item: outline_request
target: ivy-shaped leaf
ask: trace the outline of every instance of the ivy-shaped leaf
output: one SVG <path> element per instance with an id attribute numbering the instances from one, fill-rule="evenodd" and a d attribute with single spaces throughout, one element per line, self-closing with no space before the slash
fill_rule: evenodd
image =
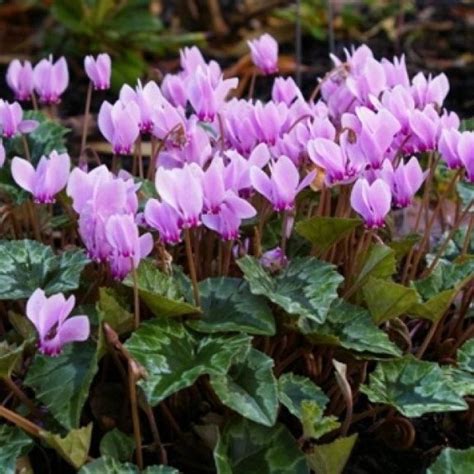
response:
<path id="1" fill-rule="evenodd" d="M 108 456 L 122 462 L 130 460 L 135 448 L 135 443 L 133 437 L 125 434 L 116 428 L 106 433 L 100 441 L 100 452 L 102 456 Z"/>
<path id="2" fill-rule="evenodd" d="M 129 463 L 122 463 L 111 457 L 107 456 L 103 456 L 83 466 L 78 472 L 78 474 L 141 474 L 166 474 L 179 474 L 179 471 L 169 466 L 158 465 L 150 466 L 141 471 L 140 471 L 136 465 Z"/>
<path id="3" fill-rule="evenodd" d="M 52 448 L 56 450 L 58 454 L 76 469 L 78 469 L 86 462 L 90 446 L 92 431 L 92 422 L 88 425 L 78 429 L 71 430 L 65 437 L 46 431 L 41 431 L 40 434 L 41 438 Z"/>
<path id="4" fill-rule="evenodd" d="M 292 414 L 301 420 L 302 418 L 302 409 L 301 405 L 304 400 L 313 401 L 316 403 L 324 410 L 329 400 L 322 390 L 313 382 L 309 378 L 291 373 L 285 373 L 278 380 L 278 388 L 280 401 L 290 412 Z"/>
<path id="5" fill-rule="evenodd" d="M 240 414 L 244 417 L 266 426 L 273 426 L 276 420 L 278 404 L 277 384 L 272 370 L 275 361 L 257 349 L 251 349 L 245 359 L 233 365 L 226 375 L 211 375 L 211 384 L 222 403 Z"/>
<path id="6" fill-rule="evenodd" d="M 36 398 L 48 408 L 52 416 L 63 426 L 69 430 L 79 427 L 81 412 L 89 393 L 89 388 L 97 369 L 97 361 L 96 348 L 94 344 L 87 342 L 70 344 L 64 347 L 63 353 L 57 357 L 51 357 L 39 354 L 36 355 L 28 371 L 25 384 L 35 390 Z"/>
<path id="7" fill-rule="evenodd" d="M 303 436 L 308 439 L 312 439 L 316 440 L 328 433 L 340 427 L 340 424 L 335 416 L 323 416 L 323 411 L 320 405 L 315 400 L 303 400 L 301 404 L 301 420 L 303 428 Z"/>
<path id="8" fill-rule="evenodd" d="M 310 466 L 317 474 L 342 474 L 344 468 L 348 461 L 358 436 L 357 434 L 350 435 L 352 436 L 338 438 L 331 443 L 314 446 L 312 452 L 307 454 L 307 459 Z"/>
<path id="9" fill-rule="evenodd" d="M 474 373 L 474 339 L 471 339 L 466 342 L 458 349 L 457 354 L 457 358 L 459 367 L 464 370 L 469 372 Z"/>
<path id="10" fill-rule="evenodd" d="M 382 403 L 391 405 L 407 417 L 416 417 L 428 413 L 438 412 L 461 411 L 466 409 L 467 405 L 461 396 L 453 387 L 442 368 L 434 362 L 421 361 L 409 355 L 397 360 L 379 362 L 375 370 L 370 376 L 369 385 L 363 385 L 361 389 L 373 403 Z"/>
<path id="11" fill-rule="evenodd" d="M 297 233 L 308 240 L 316 246 L 320 252 L 324 252 L 337 242 L 349 234 L 353 230 L 362 224 L 362 220 L 355 218 L 325 217 L 318 216 L 297 222 L 295 229 Z"/>
<path id="12" fill-rule="evenodd" d="M 244 354 L 250 350 L 250 337 L 245 334 L 200 336 L 185 328 L 183 324 L 170 319 L 159 319 L 146 321 L 133 334 L 125 345 L 130 353 L 145 369 L 147 373 L 147 378 L 139 382 L 149 402 L 154 406 L 170 395 L 193 384 L 198 377 L 205 374 L 212 374 L 221 375 L 226 374 L 236 356 Z"/>
<path id="13" fill-rule="evenodd" d="M 266 335 L 271 336 L 275 334 L 275 321 L 265 298 L 251 293 L 247 282 L 237 278 L 209 278 L 199 284 L 202 314 L 199 320 L 189 321 L 188 324 L 191 328 L 200 332 L 212 333 L 219 332 L 244 332 L 249 334 Z"/>
<path id="14" fill-rule="evenodd" d="M 68 250 L 59 256 L 55 255 L 50 247 L 35 241 L 27 240 L 6 241 L 2 240 L 0 244 L 0 300 L 10 299 L 14 300 L 27 298 L 38 288 L 42 288 L 48 294 L 73 290 L 79 286 L 79 280 L 82 270 L 89 261 L 82 250 Z"/>
<path id="15" fill-rule="evenodd" d="M 444 449 L 433 464 L 427 470 L 426 474 L 466 474 L 474 472 L 474 447 L 463 450 L 448 448 Z"/>
<path id="16" fill-rule="evenodd" d="M 378 278 L 369 277 L 362 289 L 364 298 L 366 302 L 375 324 L 379 325 L 386 321 L 400 316 L 404 314 L 415 304 L 420 300 L 416 290 L 399 284 L 392 281 Z"/>
<path id="17" fill-rule="evenodd" d="M 162 317 L 178 316 L 186 314 L 196 313 L 200 310 L 193 305 L 185 301 L 184 292 L 180 285 L 179 280 L 170 275 L 161 272 L 151 260 L 145 259 L 140 264 L 137 270 L 137 281 L 140 297 L 149 308 L 155 316 Z M 133 288 L 133 280 L 130 275 L 122 282 L 127 286 Z"/>
<path id="18" fill-rule="evenodd" d="M 337 289 L 343 280 L 342 276 L 336 272 L 334 265 L 323 262 L 311 257 L 293 259 L 283 271 L 275 276 L 270 275 L 263 267 L 255 257 L 246 256 L 236 261 L 244 274 L 245 279 L 249 282 L 252 293 L 265 296 L 278 305 L 291 315 L 302 316 L 320 323 L 325 320 L 331 303 L 337 298 Z"/>
<path id="19" fill-rule="evenodd" d="M 19 457 L 25 454 L 33 443 L 31 438 L 18 428 L 2 424 L 0 427 L 0 471 L 3 474 L 15 474 L 16 470 L 16 462 Z"/>
<path id="20" fill-rule="evenodd" d="M 356 352 L 359 356 L 378 357 L 397 357 L 401 355 L 401 351 L 396 345 L 391 342 L 386 333 L 378 328 L 374 323 L 368 311 L 363 308 L 346 303 L 343 299 L 339 299 L 332 304 L 326 322 L 319 325 L 305 318 L 300 318 L 298 322 L 298 326 L 301 332 L 311 341 L 316 344 L 325 344 L 329 345 L 340 346 L 348 350 Z"/>
<path id="21" fill-rule="evenodd" d="M 243 418 L 239 418 L 232 421 L 226 425 L 214 451 L 214 458 L 218 474 L 247 474 L 251 473 L 292 474 L 310 474 L 304 456 L 298 447 L 296 441 L 284 425 L 278 424 L 270 428 L 249 421 Z"/>

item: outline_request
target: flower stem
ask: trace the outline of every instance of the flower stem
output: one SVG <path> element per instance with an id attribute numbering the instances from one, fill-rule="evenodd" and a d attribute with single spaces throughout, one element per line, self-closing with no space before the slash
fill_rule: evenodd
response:
<path id="1" fill-rule="evenodd" d="M 138 368 L 134 360 L 129 360 L 128 367 L 129 390 L 130 402 L 134 436 L 135 441 L 136 461 L 139 468 L 141 471 L 143 468 L 143 459 L 141 439 L 140 421 L 139 417 L 136 385 Z"/>
<path id="2" fill-rule="evenodd" d="M 137 272 L 134 263 L 133 258 L 131 258 L 132 268 L 133 289 L 134 297 L 134 327 L 136 330 L 139 326 L 140 322 L 140 303 L 139 298 L 138 283 Z"/>
<path id="3" fill-rule="evenodd" d="M 25 135 L 23 133 L 22 136 L 21 134 L 25 157 L 30 163 L 31 161 L 31 156 L 29 148 L 27 139 Z"/>
<path id="4" fill-rule="evenodd" d="M 248 95 L 248 99 L 252 99 L 254 95 L 256 82 L 257 74 L 257 73 L 255 70 L 252 75 L 251 82 L 249 88 Z"/>
<path id="5" fill-rule="evenodd" d="M 14 424 L 21 429 L 31 435 L 36 437 L 40 437 L 41 428 L 27 419 L 3 406 L 0 405 L 0 417 L 2 417 Z"/>
<path id="6" fill-rule="evenodd" d="M 283 215 L 282 225 L 281 234 L 281 249 L 284 255 L 286 253 L 287 233 L 288 216 L 288 212 L 284 210 Z"/>
<path id="7" fill-rule="evenodd" d="M 83 124 L 80 153 L 79 158 L 79 166 L 83 165 L 83 155 L 86 145 L 87 141 L 88 129 L 88 125 L 90 113 L 91 100 L 92 94 L 92 82 L 89 82 L 87 92 L 85 110 Z"/>
<path id="8" fill-rule="evenodd" d="M 196 306 L 200 307 L 200 297 L 197 279 L 196 270 L 192 250 L 191 242 L 190 233 L 189 229 L 185 229 L 184 234 L 186 251 L 189 269 L 191 277 L 192 282 L 194 299 Z"/>
<path id="9" fill-rule="evenodd" d="M 26 203 L 33 231 L 35 238 L 37 241 L 41 242 L 41 235 L 40 226 L 38 220 L 38 214 L 36 213 L 35 206 L 32 200 L 28 200 L 27 203 Z"/>

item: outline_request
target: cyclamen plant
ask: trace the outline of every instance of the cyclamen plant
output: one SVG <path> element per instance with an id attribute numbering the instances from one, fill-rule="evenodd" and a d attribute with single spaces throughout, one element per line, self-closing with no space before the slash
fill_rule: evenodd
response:
<path id="1" fill-rule="evenodd" d="M 110 146 L 110 153 L 98 154 L 88 146 L 91 95 L 110 88 L 112 61 L 107 54 L 85 57 L 84 68 L 89 81 L 80 147 L 66 149 L 63 138 L 46 144 L 34 131 L 39 127 L 62 127 L 39 111 L 37 101 L 53 115 L 70 80 L 66 60 L 43 59 L 34 67 L 27 61 L 12 60 L 5 78 L 17 101 L 32 101 L 36 113 L 24 111 L 19 103 L 0 100 L 0 165 L 7 181 L 0 247 L 0 296 L 4 318 L 0 327 L 0 375 L 12 393 L 0 407 L 0 416 L 33 437 L 40 438 L 79 472 L 102 472 L 134 456 L 139 469 L 155 461 L 174 464 L 184 472 L 211 472 L 209 447 L 212 443 L 217 472 L 249 473 L 254 462 L 265 472 L 326 472 L 321 466 L 337 455 L 340 474 L 358 436 L 390 430 L 401 433 L 399 443 L 409 450 L 416 442 L 414 425 L 409 419 L 436 412 L 471 411 L 463 397 L 474 396 L 472 304 L 474 292 L 473 227 L 474 132 L 462 130 L 459 116 L 443 107 L 449 88 L 447 76 L 408 75 L 404 57 L 378 60 L 366 45 L 345 52 L 344 60 L 332 56 L 334 68 L 318 81 L 308 100 L 291 77 L 275 77 L 269 102 L 253 98 L 254 82 L 278 72 L 278 43 L 268 34 L 248 43 L 255 74 L 245 98 L 236 95 L 239 78 L 229 78 L 216 61 L 207 62 L 196 46 L 180 51 L 180 71 L 165 76 L 162 81 L 123 85 L 114 104 L 104 100 L 98 112 L 98 129 Z M 105 416 L 97 399 L 114 385 L 120 393 Z M 199 446 L 196 462 L 181 456 L 188 446 Z M 243 441 L 254 454 L 252 460 L 238 447 Z M 454 213 L 446 219 L 447 202 L 454 202 Z M 271 463 L 276 451 L 281 452 L 278 469 Z M 14 449 L 7 473 L 21 452 Z M 101 449 L 93 446 L 92 424 Z M 25 318 L 34 325 L 29 332 L 23 329 Z M 32 356 L 35 337 L 38 354 Z M 72 455 L 65 443 L 75 445 Z M 178 472 L 162 465 L 163 472 Z"/>

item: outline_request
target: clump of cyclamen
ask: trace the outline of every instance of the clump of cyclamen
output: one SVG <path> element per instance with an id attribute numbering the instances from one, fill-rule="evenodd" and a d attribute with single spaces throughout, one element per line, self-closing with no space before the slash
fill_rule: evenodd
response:
<path id="1" fill-rule="evenodd" d="M 150 252 L 153 244 L 150 234 L 139 235 L 137 223 L 156 230 L 163 245 L 181 242 L 183 232 L 204 226 L 218 234 L 222 240 L 238 240 L 242 224 L 256 215 L 257 195 L 261 195 L 275 211 L 294 215 L 298 193 L 313 183 L 317 169 L 327 190 L 336 186 L 349 188 L 353 210 L 362 216 L 368 229 L 382 227 L 391 207 L 409 207 L 427 175 L 419 161 L 419 153 L 439 151 L 450 169 L 465 169 L 466 178 L 474 182 L 474 133 L 459 131 L 460 121 L 456 114 L 442 107 L 450 87 L 445 74 L 427 77 L 420 73 L 410 80 L 403 57 L 378 61 L 366 45 L 346 52 L 345 61 L 332 57 L 335 67 L 320 83 L 320 100 L 306 100 L 292 78 L 275 77 L 271 101 L 232 98 L 232 91 L 238 87 L 237 78 L 225 78 L 219 65 L 214 61 L 207 62 L 196 47 L 184 48 L 180 53 L 181 71 L 166 75 L 160 87 L 153 81 L 123 86 L 116 103 L 103 102 L 98 115 L 99 128 L 117 155 L 129 155 L 143 136 L 159 144 L 159 153 L 152 157 L 158 198 L 147 200 L 143 214 L 138 214 L 137 185 L 124 171 L 115 176 L 103 165 L 88 173 L 76 168 L 71 174 L 67 188 L 79 217 L 79 232 L 91 257 L 98 261 L 108 262 L 116 278 L 122 278 Z M 28 63 L 11 62 L 6 79 L 18 100 L 27 100 L 35 90 L 42 102 L 53 103 L 58 101 L 69 81 L 65 58 L 55 62 L 49 57 L 33 67 Z M 53 167 L 43 159 L 36 169 L 17 158 L 13 162 L 14 178 L 40 202 L 51 202 L 64 184 L 64 167 Z M 278 43 L 267 34 L 249 43 L 251 60 L 263 74 L 274 74 L 278 67 Z M 86 72 L 95 89 L 108 88 L 112 63 L 107 55 L 85 58 Z M 5 139 L 24 130 L 19 105 L 1 102 L 0 123 Z M 4 158 L 4 149 L 0 144 L 0 165 Z M 41 182 L 43 175 L 48 177 L 47 185 Z"/>

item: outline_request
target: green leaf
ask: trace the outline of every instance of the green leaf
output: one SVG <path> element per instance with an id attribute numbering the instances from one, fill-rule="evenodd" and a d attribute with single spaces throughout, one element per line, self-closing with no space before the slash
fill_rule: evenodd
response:
<path id="1" fill-rule="evenodd" d="M 275 334 L 275 322 L 271 311 L 264 297 L 255 295 L 250 292 L 248 283 L 238 278 L 209 278 L 199 284 L 202 314 L 201 319 L 187 322 L 189 326 L 196 331 L 209 333 L 222 332 L 244 332 L 249 334 L 266 335 L 271 336 Z"/>
<path id="2" fill-rule="evenodd" d="M 48 408 L 52 416 L 63 426 L 69 430 L 79 427 L 81 412 L 89 393 L 89 388 L 97 369 L 97 358 L 95 345 L 91 343 L 76 343 L 65 346 L 62 354 L 57 357 L 51 357 L 39 354 L 36 355 L 28 371 L 25 384 L 35 390 L 36 398 Z"/>
<path id="3" fill-rule="evenodd" d="M 50 247 L 35 241 L 27 240 L 6 241 L 2 240 L 0 244 L 0 300 L 11 299 L 21 299 L 28 298 L 38 288 L 43 288 L 47 294 L 69 291 L 78 288 L 81 271 L 89 261 L 82 250 L 67 250 L 60 256 L 55 255 Z"/>
<path id="4" fill-rule="evenodd" d="M 391 277 L 396 272 L 396 266 L 395 251 L 386 245 L 380 244 L 373 244 L 370 248 L 368 253 L 354 281 L 354 286 L 358 287 L 364 284 L 370 276 L 383 279 Z"/>
<path id="5" fill-rule="evenodd" d="M 318 439 L 328 433 L 340 427 L 340 423 L 338 422 L 336 417 L 332 416 L 324 417 L 322 408 L 320 407 L 318 403 L 312 400 L 303 400 L 301 407 L 301 420 L 303 428 L 303 436 L 308 439 Z"/>
<path id="6" fill-rule="evenodd" d="M 116 428 L 106 433 L 100 441 L 100 452 L 102 456 L 108 456 L 122 462 L 130 460 L 135 448 L 135 443 L 133 437 L 125 434 Z"/>
<path id="7" fill-rule="evenodd" d="M 312 342 L 316 344 L 324 344 L 337 346 L 341 346 L 362 356 L 367 355 L 371 358 L 375 355 L 397 357 L 401 355 L 399 348 L 389 340 L 387 334 L 378 328 L 374 323 L 368 311 L 363 308 L 346 303 L 343 299 L 339 299 L 332 304 L 326 322 L 320 325 L 316 324 L 305 318 L 301 318 L 298 322 L 298 326 L 301 332 Z"/>
<path id="8" fill-rule="evenodd" d="M 430 466 L 426 472 L 426 474 L 466 474 L 474 472 L 474 447 L 468 448 L 470 449 L 460 450 L 451 448 L 447 448 L 443 450 L 434 463 Z"/>
<path id="9" fill-rule="evenodd" d="M 322 390 L 308 378 L 303 376 L 292 374 L 294 373 L 285 373 L 278 380 L 279 400 L 290 412 L 292 414 L 301 420 L 302 416 L 302 411 L 301 406 L 302 402 L 306 400 L 315 402 L 324 410 L 329 400 Z"/>
<path id="10" fill-rule="evenodd" d="M 219 375 L 211 375 L 210 382 L 222 403 L 240 414 L 244 417 L 266 426 L 273 426 L 276 420 L 278 407 L 277 384 L 272 369 L 275 361 L 257 349 L 251 349 L 246 358 L 232 366 L 227 374 Z"/>
<path id="11" fill-rule="evenodd" d="M 337 298 L 337 288 L 343 280 L 342 276 L 335 271 L 335 266 L 311 257 L 293 259 L 283 271 L 275 276 L 270 275 L 254 257 L 246 256 L 237 261 L 244 274 L 245 279 L 249 282 L 252 293 L 265 296 L 285 310 L 289 314 L 305 317 L 319 323 L 325 320 L 331 303 Z"/>
<path id="12" fill-rule="evenodd" d="M 409 312 L 413 315 L 427 319 L 435 322 L 439 320 L 447 310 L 460 290 L 472 276 L 474 273 L 474 259 L 470 258 L 465 261 L 460 263 L 453 263 L 445 260 L 441 260 L 431 274 L 426 278 L 413 282 L 413 285 L 422 297 L 424 301 L 412 306 Z"/>
<path id="13" fill-rule="evenodd" d="M 371 402 L 388 404 L 394 407 L 404 415 L 408 417 L 416 417 L 428 413 L 438 412 L 461 411 L 467 409 L 467 404 L 449 383 L 444 371 L 434 362 L 421 361 L 409 355 L 398 360 L 379 362 L 375 370 L 370 376 L 370 383 L 361 387 L 362 391 L 367 395 Z"/>
<path id="14" fill-rule="evenodd" d="M 129 463 L 121 463 L 115 459 L 107 456 L 103 456 L 94 461 L 83 466 L 78 472 L 78 474 L 140 474 L 140 471 L 136 465 Z M 142 474 L 179 474 L 179 471 L 169 466 L 159 465 L 161 466 L 153 465 L 155 466 L 150 466 L 141 471 Z"/>
<path id="15" fill-rule="evenodd" d="M 378 278 L 369 277 L 362 289 L 364 298 L 375 323 L 379 325 L 384 322 L 402 315 L 406 313 L 408 309 L 419 301 L 419 296 L 415 290 L 394 282 L 390 280 L 386 280 Z"/>
<path id="16" fill-rule="evenodd" d="M 24 342 L 19 346 L 14 345 L 10 345 L 7 341 L 2 341 L 0 344 L 0 378 L 10 378 L 13 371 L 18 365 L 21 360 L 25 344 Z"/>
<path id="17" fill-rule="evenodd" d="M 0 427 L 0 471 L 4 474 L 15 474 L 16 470 L 16 462 L 19 457 L 25 454 L 33 443 L 30 437 L 29 437 L 22 431 L 18 428 L 2 424 Z"/>
<path id="18" fill-rule="evenodd" d="M 146 259 L 141 262 L 137 272 L 137 281 L 140 297 L 149 308 L 155 316 L 162 317 L 178 316 L 186 314 L 196 313 L 200 310 L 185 300 L 183 290 L 177 280 L 171 276 L 160 271 L 151 260 Z M 127 286 L 133 288 L 133 279 L 129 276 L 122 282 Z"/>
<path id="19" fill-rule="evenodd" d="M 474 373 L 474 339 L 471 339 L 466 342 L 458 349 L 457 354 L 458 366 L 462 369 L 466 371 Z"/>
<path id="20" fill-rule="evenodd" d="M 326 217 L 317 216 L 298 222 L 295 226 L 296 232 L 308 240 L 316 246 L 320 252 L 324 252 L 337 242 L 349 234 L 353 230 L 363 223 L 360 219 L 352 218 Z"/>
<path id="21" fill-rule="evenodd" d="M 59 455 L 76 469 L 78 469 L 86 462 L 90 446 L 92 431 L 92 422 L 88 425 L 78 429 L 71 430 L 65 437 L 46 431 L 41 431 L 40 434 L 41 438 L 52 448 L 56 450 Z"/>
<path id="22" fill-rule="evenodd" d="M 278 424 L 271 428 L 253 423 L 243 418 L 238 418 L 226 425 L 214 451 L 214 458 L 218 474 L 247 474 L 251 473 L 268 474 L 310 474 L 303 453 L 298 449 L 297 443 L 285 426 Z"/>
<path id="23" fill-rule="evenodd" d="M 221 375 L 226 374 L 236 356 L 249 351 L 251 338 L 247 335 L 241 334 L 231 336 L 225 335 L 219 335 L 199 336 L 186 329 L 184 325 L 171 319 L 160 319 L 144 322 L 125 344 L 131 355 L 145 368 L 148 375 L 146 379 L 139 382 L 149 402 L 154 406 L 170 395 L 193 384 L 198 377 L 205 374 L 212 374 Z"/>
<path id="24" fill-rule="evenodd" d="M 474 396 L 474 374 L 461 369 L 459 369 L 449 366 L 443 368 L 444 374 L 447 382 L 450 386 L 459 396 L 463 397 L 470 396 Z"/>
<path id="25" fill-rule="evenodd" d="M 310 466 L 317 474 L 342 474 L 343 470 L 349 459 L 350 455 L 357 440 L 358 434 L 354 434 L 350 436 L 338 438 L 331 443 L 314 446 L 313 451 L 307 455 L 307 459 Z"/>

